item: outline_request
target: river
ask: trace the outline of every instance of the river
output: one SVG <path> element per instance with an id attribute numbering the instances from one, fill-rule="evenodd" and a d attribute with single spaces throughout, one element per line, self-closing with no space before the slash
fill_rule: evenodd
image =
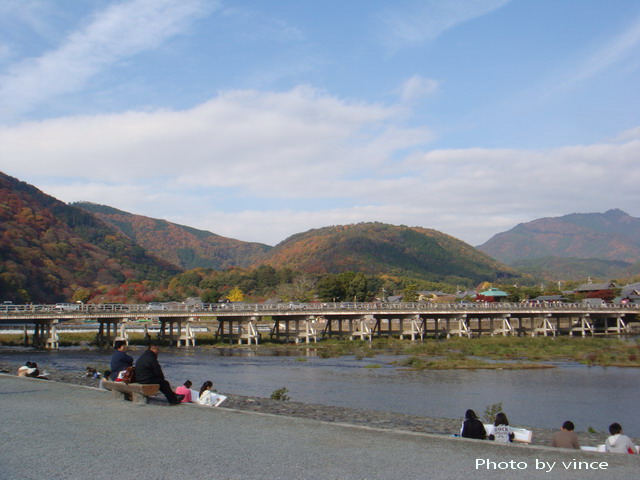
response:
<path id="1" fill-rule="evenodd" d="M 312 347 L 306 354 L 284 355 L 275 351 L 240 348 L 180 350 L 167 348 L 160 353 L 159 360 L 168 379 L 176 386 L 189 378 L 197 388 L 204 380 L 212 380 L 219 391 L 244 395 L 268 397 L 277 389 L 285 386 L 292 401 L 387 411 L 432 417 L 461 418 L 467 408 L 473 408 L 480 416 L 487 405 L 501 401 L 512 425 L 548 428 L 557 428 L 566 420 L 571 419 L 579 432 L 591 427 L 605 433 L 609 424 L 615 421 L 620 422 L 630 436 L 640 436 L 640 419 L 635 412 L 635 404 L 640 396 L 640 370 L 634 368 L 598 367 L 562 363 L 551 369 L 519 370 L 456 370 L 411 372 L 390 364 L 405 357 L 382 354 L 361 359 L 350 356 L 335 358 L 320 358 Z M 0 361 L 18 363 L 35 360 L 42 369 L 51 368 L 82 373 L 87 365 L 101 370 L 108 367 L 111 351 L 64 348 L 57 351 L 36 351 L 28 349 L 0 347 Z M 129 353 L 135 358 L 143 351 L 140 347 L 131 349 Z"/>

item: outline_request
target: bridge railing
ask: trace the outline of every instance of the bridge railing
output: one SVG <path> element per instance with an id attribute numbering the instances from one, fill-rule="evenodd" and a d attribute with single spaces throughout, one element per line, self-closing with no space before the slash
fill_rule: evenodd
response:
<path id="1" fill-rule="evenodd" d="M 273 312 L 339 312 L 396 311 L 400 312 L 449 311 L 471 312 L 476 311 L 528 311 L 539 312 L 550 311 L 606 311 L 617 310 L 640 311 L 640 304 L 613 304 L 589 305 L 582 303 L 518 303 L 496 302 L 459 303 L 447 304 L 428 302 L 323 302 L 301 303 L 296 302 L 280 303 L 209 303 L 194 305 L 171 302 L 169 303 L 134 304 L 57 304 L 53 305 L 37 304 L 28 304 L 22 305 L 6 304 L 0 305 L 0 313 L 35 313 L 60 314 L 105 313 L 112 312 L 119 315 L 130 312 L 139 314 L 146 313 L 150 316 L 166 314 L 172 312 L 245 312 L 250 313 Z"/>

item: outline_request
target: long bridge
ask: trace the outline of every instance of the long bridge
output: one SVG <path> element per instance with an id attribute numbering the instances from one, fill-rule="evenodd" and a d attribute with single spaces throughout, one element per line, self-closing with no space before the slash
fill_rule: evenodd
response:
<path id="1" fill-rule="evenodd" d="M 640 326 L 640 305 L 632 304 L 623 305 L 605 304 L 596 306 L 574 303 L 553 303 L 532 305 L 524 303 L 467 303 L 445 304 L 420 302 L 410 303 L 354 302 L 256 304 L 226 303 L 191 305 L 170 302 L 166 304 L 112 304 L 0 305 L 0 326 L 23 326 L 25 343 L 38 348 L 56 349 L 59 345 L 58 326 L 90 322 L 98 324 L 97 341 L 105 344 L 120 340 L 128 341 L 127 325 L 135 321 L 152 320 L 160 323 L 158 338 L 178 347 L 195 345 L 196 337 L 193 327 L 213 321 L 217 322 L 216 339 L 258 344 L 262 331 L 267 328 L 272 339 L 290 342 L 317 342 L 319 338 L 336 337 L 371 341 L 373 337 L 396 337 L 422 341 L 426 337 L 500 335 L 536 336 L 577 335 L 621 335 L 635 333 Z M 33 332 L 29 340 L 28 325 L 33 325 Z M 150 338 L 145 322 L 145 337 Z"/>

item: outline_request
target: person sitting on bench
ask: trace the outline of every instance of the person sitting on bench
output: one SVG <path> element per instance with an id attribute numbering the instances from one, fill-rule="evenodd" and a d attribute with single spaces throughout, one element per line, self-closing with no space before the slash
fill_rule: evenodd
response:
<path id="1" fill-rule="evenodd" d="M 112 355 L 110 363 L 111 371 L 111 378 L 115 381 L 119 381 L 118 378 L 120 372 L 125 370 L 129 367 L 133 365 L 134 359 L 126 353 L 127 345 L 125 341 L 119 340 L 114 343 L 114 351 Z"/>
<path id="2" fill-rule="evenodd" d="M 171 405 L 178 405 L 184 397 L 183 395 L 176 395 L 172 389 L 169 383 L 165 378 L 161 367 L 157 359 L 159 351 L 159 345 L 151 343 L 148 348 L 137 360 L 135 366 L 135 382 L 142 384 L 158 384 L 160 390 L 165 396 Z"/>

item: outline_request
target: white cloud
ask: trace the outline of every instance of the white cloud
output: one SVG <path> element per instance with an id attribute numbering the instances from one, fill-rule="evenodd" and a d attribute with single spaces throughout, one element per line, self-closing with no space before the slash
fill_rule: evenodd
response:
<path id="1" fill-rule="evenodd" d="M 345 195 L 337 186 L 343 176 L 375 169 L 397 150 L 423 144 L 432 137 L 426 129 L 402 128 L 393 125 L 400 110 L 384 106 L 346 103 L 307 87 L 301 87 L 285 93 L 262 93 L 254 91 L 236 91 L 224 93 L 206 103 L 185 111 L 129 112 L 116 115 L 64 118 L 0 128 L 0 158 L 21 158 L 20 164 L 12 167 L 13 171 L 24 175 L 37 171 L 42 175 L 70 177 L 78 174 L 91 181 L 120 182 L 124 172 L 131 181 L 170 178 L 183 187 L 241 188 L 251 193 L 279 197 L 315 196 L 320 189 L 326 195 Z M 86 169 L 88 160 L 92 168 Z"/>
<path id="2" fill-rule="evenodd" d="M 405 6 L 401 5 L 386 10 L 381 17 L 384 28 L 382 29 L 383 43 L 393 51 L 404 47 L 423 43 L 434 40 L 444 32 L 460 24 L 489 13 L 506 5 L 510 0 L 429 0 L 425 1 L 414 1 Z"/>
<path id="3" fill-rule="evenodd" d="M 37 186 L 46 193 L 60 200 L 70 203 L 76 201 L 92 201 L 96 203 L 107 205 L 133 212 L 146 209 L 152 206 L 154 202 L 161 201 L 168 205 L 168 200 L 161 189 L 151 188 L 145 185 L 129 183 L 125 180 L 121 183 L 104 183 L 79 179 L 73 179 L 68 183 L 61 184 L 48 178 Z"/>
<path id="4" fill-rule="evenodd" d="M 620 133 L 612 141 L 619 141 L 640 140 L 640 126 L 635 127 L 631 128 Z"/>
<path id="5" fill-rule="evenodd" d="M 52 38 L 52 26 L 45 20 L 55 7 L 52 2 L 45 0 L 3 0 L 0 4 L 0 24 L 3 24 L 5 30 L 16 25 L 23 25 L 40 36 L 48 38 Z"/>
<path id="6" fill-rule="evenodd" d="M 166 40 L 182 32 L 196 19 L 208 13 L 217 2 L 208 2 L 204 0 L 132 0 L 128 2 L 114 4 L 98 14 L 85 26 L 71 33 L 59 47 L 36 58 L 25 60 L 11 66 L 6 74 L 0 76 L 0 102 L 3 106 L 2 118 L 9 119 L 25 112 L 52 97 L 78 90 L 93 76 L 115 63 L 144 51 L 156 48 Z"/>
<path id="7" fill-rule="evenodd" d="M 560 98 L 568 92 L 572 92 L 579 85 L 599 75 L 604 78 L 603 72 L 608 72 L 616 66 L 621 66 L 625 70 L 637 70 L 640 51 L 640 16 L 637 16 L 627 29 L 605 42 L 595 49 L 590 49 L 585 58 L 564 61 L 563 66 L 556 74 L 548 76 L 538 88 L 540 92 L 539 97 L 535 97 L 537 101 L 544 98 L 547 102 L 556 97 Z M 612 78 L 617 78 L 614 74 Z"/>
<path id="8" fill-rule="evenodd" d="M 412 102 L 433 94 L 437 91 L 439 86 L 437 81 L 433 79 L 421 77 L 420 75 L 414 75 L 403 83 L 400 94 L 400 97 L 403 102 Z"/>
<path id="9" fill-rule="evenodd" d="M 511 218 L 518 216 L 520 221 L 560 213 L 599 211 L 617 207 L 629 210 L 633 215 L 640 195 L 635 185 L 640 179 L 640 170 L 633 165 L 640 154 L 640 141 L 636 140 L 621 144 L 599 144 L 583 146 L 572 146 L 543 151 L 488 149 L 439 150 L 416 156 L 407 161 L 406 167 L 429 184 L 429 191 L 422 194 L 422 201 L 429 203 L 442 199 L 439 203 L 439 212 L 458 215 L 466 209 L 468 218 L 488 219 L 495 216 Z M 488 230 L 495 231 L 494 226 L 487 222 Z M 481 241 L 480 235 L 474 235 L 475 241 Z"/>
<path id="10" fill-rule="evenodd" d="M 621 61 L 633 56 L 637 57 L 640 44 L 640 16 L 638 16 L 628 28 L 595 51 L 582 65 L 578 65 L 571 73 L 571 77 L 565 86 L 570 87 L 570 86 L 588 79 L 607 69 L 611 66 Z"/>
<path id="11" fill-rule="evenodd" d="M 66 201 L 89 200 L 151 217 L 162 218 L 236 238 L 275 244 L 294 233 L 325 225 L 377 221 L 434 228 L 474 244 L 485 242 L 491 235 L 538 217 L 621 208 L 633 215 L 640 215 L 640 170 L 636 166 L 640 153 L 640 139 L 540 150 L 475 148 L 425 151 L 432 134 L 427 129 L 402 127 L 404 110 L 400 107 L 348 102 L 305 86 L 285 92 L 230 91 L 194 108 L 182 111 L 130 112 L 114 115 L 58 119 L 0 128 L 0 169 Z"/>

